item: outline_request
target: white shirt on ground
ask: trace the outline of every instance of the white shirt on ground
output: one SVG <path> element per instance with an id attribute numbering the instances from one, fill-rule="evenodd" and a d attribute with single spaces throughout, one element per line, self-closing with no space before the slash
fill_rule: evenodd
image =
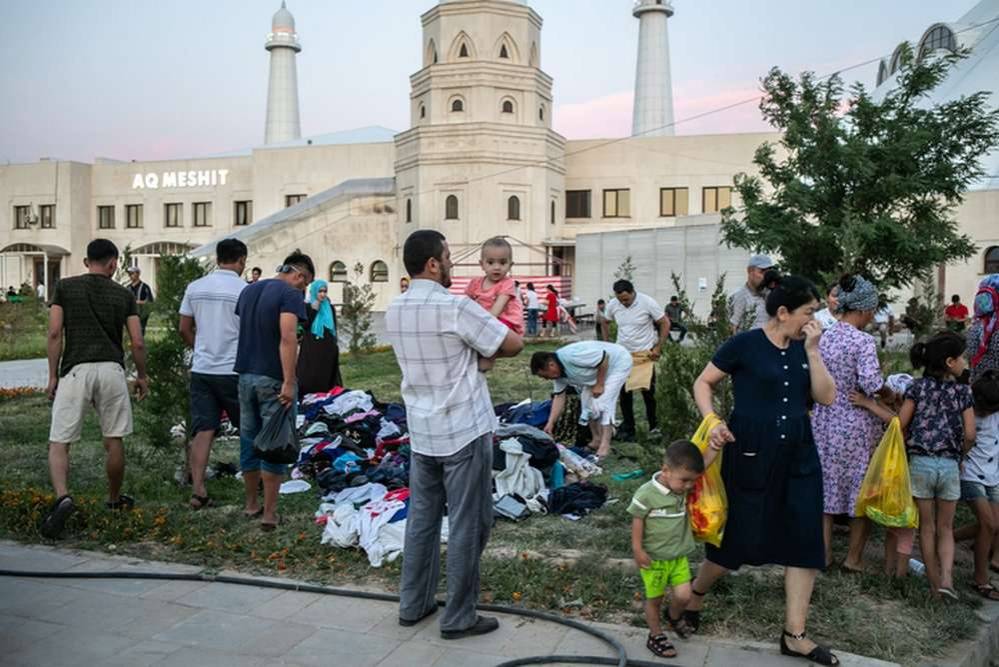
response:
<path id="1" fill-rule="evenodd" d="M 607 318 L 617 323 L 617 343 L 622 346 L 630 352 L 649 351 L 659 342 L 659 332 L 655 323 L 665 317 L 665 310 L 652 297 L 640 292 L 636 292 L 634 300 L 630 306 L 626 307 L 616 298 L 611 300 L 606 309 Z"/>
<path id="2" fill-rule="evenodd" d="M 232 375 L 235 362 L 239 337 L 239 318 L 236 314 L 236 307 L 241 291 L 248 285 L 234 271 L 219 269 L 187 285 L 179 311 L 180 315 L 194 318 L 196 330 L 192 372 L 213 375 Z"/>
<path id="3" fill-rule="evenodd" d="M 408 291 L 393 300 L 386 312 L 386 335 L 392 346 L 402 373 L 401 393 L 405 404 L 412 451 L 423 455 L 441 457 L 452 455 L 480 436 L 495 430 L 497 422 L 485 377 L 478 369 L 478 356 L 491 357 L 496 353 L 506 336 L 509 328 L 469 298 L 450 294 L 447 289 L 432 280 L 414 279 Z"/>

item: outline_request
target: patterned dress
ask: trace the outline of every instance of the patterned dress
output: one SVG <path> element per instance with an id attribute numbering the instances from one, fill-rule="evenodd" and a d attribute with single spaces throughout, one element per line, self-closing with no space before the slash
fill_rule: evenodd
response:
<path id="1" fill-rule="evenodd" d="M 824 513 L 829 514 L 853 514 L 856 499 L 871 456 L 883 434 L 883 425 L 880 419 L 865 409 L 852 405 L 847 397 L 851 391 L 858 390 L 870 396 L 880 389 L 883 384 L 874 337 L 844 322 L 838 322 L 823 333 L 819 346 L 823 360 L 836 385 L 836 398 L 831 406 L 817 404 L 814 408 L 812 418 L 813 431 L 822 466 L 824 497 Z"/>

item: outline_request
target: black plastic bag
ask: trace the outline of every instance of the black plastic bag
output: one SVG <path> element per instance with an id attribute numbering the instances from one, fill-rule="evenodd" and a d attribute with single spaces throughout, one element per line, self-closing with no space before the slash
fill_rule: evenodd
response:
<path id="1" fill-rule="evenodd" d="M 272 464 L 291 464 L 297 461 L 299 454 L 299 448 L 292 416 L 291 405 L 280 409 L 264 422 L 263 426 L 255 438 L 253 445 L 256 455 L 263 460 Z"/>

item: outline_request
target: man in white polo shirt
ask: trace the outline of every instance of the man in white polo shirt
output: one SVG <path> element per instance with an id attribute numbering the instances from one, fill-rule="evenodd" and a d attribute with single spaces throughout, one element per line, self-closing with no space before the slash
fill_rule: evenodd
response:
<path id="1" fill-rule="evenodd" d="M 190 404 L 192 441 L 189 457 L 192 486 L 191 507 L 196 510 L 209 506 L 211 501 L 206 489 L 205 474 L 213 441 L 221 422 L 221 413 L 225 411 L 232 425 L 238 428 L 240 419 L 238 375 L 233 372 L 239 337 L 239 318 L 236 314 L 236 306 L 241 292 L 247 285 L 241 277 L 247 260 L 247 246 L 237 239 L 227 238 L 216 245 L 217 269 L 208 275 L 192 282 L 186 289 L 180 308 L 180 333 L 186 344 L 194 349 L 190 383 Z"/>
<path id="2" fill-rule="evenodd" d="M 496 419 L 484 373 L 479 372 L 479 358 L 513 357 L 523 349 L 522 338 L 468 297 L 449 294 L 452 262 L 445 237 L 433 229 L 413 231 L 402 248 L 405 268 L 413 279 L 408 290 L 393 300 L 386 313 L 386 332 L 402 372 L 401 392 L 406 408 L 411 450 L 410 497 L 400 589 L 399 625 L 412 626 L 435 612 L 440 563 L 440 539 L 442 519 L 446 505 L 449 524 L 447 552 L 447 603 L 439 623 L 442 639 L 454 639 L 491 632 L 499 627 L 498 619 L 476 615 L 480 560 L 494 520 L 491 494 L 493 438 Z"/>
<path id="3" fill-rule="evenodd" d="M 616 298 L 607 305 L 606 316 L 617 324 L 617 343 L 632 354 L 633 365 L 628 381 L 620 396 L 623 421 L 616 438 L 623 441 L 633 441 L 636 436 L 633 396 L 633 391 L 641 389 L 651 436 L 659 432 L 656 414 L 655 389 L 655 365 L 660 356 L 663 343 L 669 340 L 670 320 L 665 314 L 664 308 L 651 297 L 643 293 L 638 293 L 630 281 L 622 279 L 614 282 L 613 289 Z"/>

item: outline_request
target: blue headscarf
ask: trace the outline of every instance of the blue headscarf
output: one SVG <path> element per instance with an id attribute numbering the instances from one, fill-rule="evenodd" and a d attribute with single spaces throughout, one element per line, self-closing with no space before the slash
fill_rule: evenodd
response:
<path id="1" fill-rule="evenodd" d="M 974 306 L 974 317 L 982 321 L 983 332 L 979 347 L 973 354 L 971 361 L 972 368 L 976 368 L 989 348 L 990 341 L 999 323 L 999 274 L 991 274 L 982 279 L 975 297 Z"/>
<path id="2" fill-rule="evenodd" d="M 336 329 L 332 307 L 327 293 L 327 298 L 320 303 L 317 313 L 311 327 L 311 333 L 318 339 L 324 338 L 325 330 L 329 330 L 332 336 L 336 337 Z M 316 280 L 310 285 L 309 296 L 309 300 L 311 304 L 315 304 L 318 300 L 318 292 L 323 289 L 328 289 L 327 282 L 323 280 Z"/>
<path id="3" fill-rule="evenodd" d="M 861 311 L 875 310 L 878 306 L 878 294 L 874 285 L 860 275 L 851 278 L 847 288 L 840 284 L 838 288 L 838 312 Z"/>

